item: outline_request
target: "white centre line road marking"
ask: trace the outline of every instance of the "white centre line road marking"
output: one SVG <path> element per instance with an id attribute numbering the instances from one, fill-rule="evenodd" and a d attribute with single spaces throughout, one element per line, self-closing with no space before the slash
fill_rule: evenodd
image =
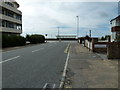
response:
<path id="1" fill-rule="evenodd" d="M 41 49 L 33 50 L 32 53 L 33 53 L 43 49 L 45 48 L 39 48 Z"/>
<path id="2" fill-rule="evenodd" d="M 20 57 L 21 56 L 18 56 L 11 58 L 0 62 L 0 63 L 4 63 L 15 59 Z"/>

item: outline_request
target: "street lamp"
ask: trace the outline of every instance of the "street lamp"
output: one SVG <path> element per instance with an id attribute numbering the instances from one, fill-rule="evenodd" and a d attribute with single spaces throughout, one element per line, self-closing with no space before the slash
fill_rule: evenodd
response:
<path id="1" fill-rule="evenodd" d="M 79 16 L 76 16 L 77 20 L 77 37 L 79 37 Z"/>

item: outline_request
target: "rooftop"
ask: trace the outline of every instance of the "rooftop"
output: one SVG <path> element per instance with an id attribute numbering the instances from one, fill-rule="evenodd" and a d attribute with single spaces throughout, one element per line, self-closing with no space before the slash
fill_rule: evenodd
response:
<path id="1" fill-rule="evenodd" d="M 113 20 L 120 19 L 120 15 L 110 21 L 111 23 Z"/>

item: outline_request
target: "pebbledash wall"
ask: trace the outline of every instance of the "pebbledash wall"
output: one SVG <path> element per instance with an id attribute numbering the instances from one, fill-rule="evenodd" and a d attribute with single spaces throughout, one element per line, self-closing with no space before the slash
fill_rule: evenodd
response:
<path id="1" fill-rule="evenodd" d="M 1 7 L 0 12 L 0 33 L 10 35 L 14 35 L 12 34 L 16 35 L 20 35 L 22 32 L 22 12 L 19 10 L 18 9 L 20 5 L 14 0 L 1 0 L 0 3 L 0 9 Z"/>

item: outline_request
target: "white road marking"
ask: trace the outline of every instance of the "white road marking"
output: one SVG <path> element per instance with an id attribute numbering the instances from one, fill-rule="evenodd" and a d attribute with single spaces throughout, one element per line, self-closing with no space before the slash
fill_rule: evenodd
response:
<path id="1" fill-rule="evenodd" d="M 11 58 L 0 62 L 0 63 L 4 63 L 15 59 L 20 57 L 21 56 L 18 56 Z"/>
<path id="2" fill-rule="evenodd" d="M 64 53 L 68 53 L 68 49 L 70 45 L 69 43 L 67 47 L 64 51 Z"/>
<path id="3" fill-rule="evenodd" d="M 33 53 L 43 49 L 45 48 L 39 48 L 41 49 L 33 50 L 32 53 Z"/>
<path id="4" fill-rule="evenodd" d="M 62 76 L 62 77 L 59 88 L 63 88 L 62 87 L 64 83 L 63 79 L 64 80 L 65 79 L 67 67 L 69 59 L 69 57 L 70 53 L 68 52 L 67 58 L 65 63 L 64 70 Z"/>
<path id="5" fill-rule="evenodd" d="M 53 84 L 53 88 L 55 88 L 56 84 Z"/>
<path id="6" fill-rule="evenodd" d="M 41 90 L 43 90 L 47 87 L 48 83 L 46 83 L 43 87 L 43 89 Z"/>

